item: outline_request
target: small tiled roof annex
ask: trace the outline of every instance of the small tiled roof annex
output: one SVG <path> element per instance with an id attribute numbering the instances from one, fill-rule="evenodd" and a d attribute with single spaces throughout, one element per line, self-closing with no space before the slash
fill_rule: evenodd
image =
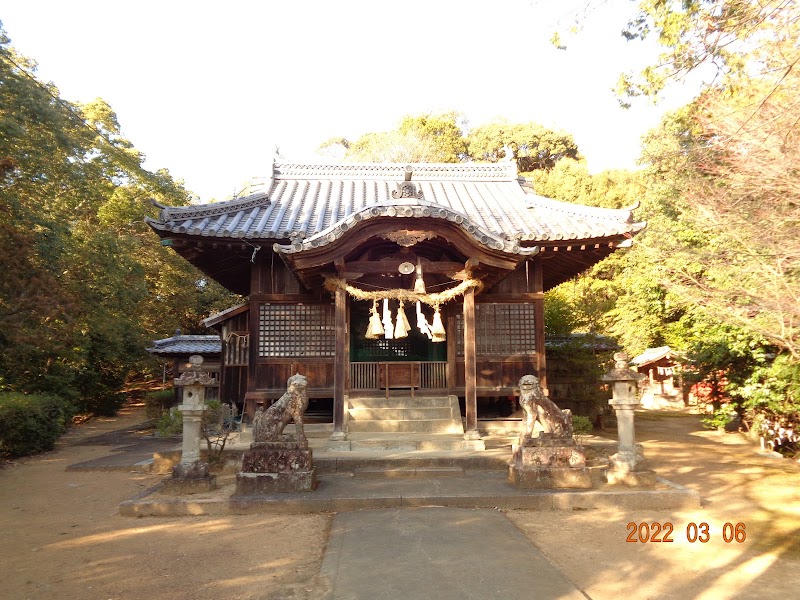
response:
<path id="1" fill-rule="evenodd" d="M 634 366 L 643 366 L 659 360 L 663 358 L 669 358 L 672 353 L 671 347 L 667 346 L 662 347 L 652 348 L 646 349 L 643 353 L 630 360 L 630 364 Z"/>
<path id="2" fill-rule="evenodd" d="M 224 202 L 186 207 L 163 207 L 159 220 L 147 219 L 150 226 L 164 235 L 170 232 L 213 238 L 241 238 L 252 241 L 290 242 L 278 250 L 290 253 L 331 243 L 361 220 L 383 215 L 395 218 L 420 217 L 440 218 L 457 224 L 480 243 L 494 249 L 517 253 L 521 242 L 528 247 L 538 242 L 630 236 L 644 228 L 645 223 L 634 223 L 630 210 L 601 209 L 551 200 L 534 194 L 517 173 L 515 161 L 487 164 L 367 164 L 351 163 L 314 165 L 274 164 L 270 191 Z M 393 198 L 408 169 L 418 192 L 416 198 Z"/>
<path id="3" fill-rule="evenodd" d="M 217 335 L 176 335 L 169 338 L 153 341 L 153 347 L 147 349 L 148 353 L 164 356 L 189 355 L 197 354 L 204 355 L 220 354 L 222 349 L 221 338 Z"/>

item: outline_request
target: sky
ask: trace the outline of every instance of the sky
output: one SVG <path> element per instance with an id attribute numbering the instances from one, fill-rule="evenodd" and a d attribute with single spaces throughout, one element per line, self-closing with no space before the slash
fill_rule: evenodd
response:
<path id="1" fill-rule="evenodd" d="M 556 30 L 564 33 L 571 23 L 570 7 L 584 5 L 587 0 L 310 0 L 209 2 L 205 0 L 28 0 L 6 4 L 0 11 L 3 26 L 15 50 L 39 63 L 37 76 L 58 86 L 62 98 L 81 103 L 101 97 L 116 111 L 123 133 L 147 158 L 145 165 L 150 170 L 166 168 L 203 202 L 232 196 L 251 178 L 268 178 L 277 147 L 284 162 L 320 162 L 316 147 L 333 136 L 354 140 L 366 132 L 393 130 L 404 115 L 458 110 L 472 127 L 500 119 L 512 122 L 534 122 L 572 134 L 591 171 L 635 167 L 642 134 L 657 125 L 663 112 L 688 100 L 693 90 L 674 90 L 671 98 L 655 107 L 643 102 L 623 111 L 611 89 L 622 71 L 638 70 L 656 57 L 654 46 L 624 41 L 619 32 L 630 17 L 633 4 L 628 0 L 607 0 L 584 20 L 578 34 L 562 36 L 568 50 L 557 50 L 549 41 Z"/>

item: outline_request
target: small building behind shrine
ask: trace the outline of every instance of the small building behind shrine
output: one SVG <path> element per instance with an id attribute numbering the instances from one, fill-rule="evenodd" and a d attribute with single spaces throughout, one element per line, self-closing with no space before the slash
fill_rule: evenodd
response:
<path id="1" fill-rule="evenodd" d="M 222 341 L 221 396 L 226 400 L 244 404 L 247 412 L 282 395 L 291 374 L 300 373 L 308 377 L 310 398 L 333 398 L 334 439 L 345 438 L 354 398 L 367 407 L 399 396 L 412 397 L 418 410 L 442 397 L 458 398 L 468 440 L 477 437 L 477 399 L 514 395 L 520 376 L 535 373 L 547 390 L 544 318 L 544 292 L 578 275 L 625 245 L 646 225 L 634 220 L 631 209 L 603 209 L 561 202 L 536 195 L 530 185 L 518 176 L 515 161 L 489 164 L 273 164 L 271 181 L 265 191 L 223 202 L 187 207 L 160 206 L 160 217 L 147 221 L 163 242 L 229 290 L 248 297 L 248 301 L 204 321 L 220 333 Z"/>
<path id="2" fill-rule="evenodd" d="M 647 378 L 644 382 L 641 403 L 644 409 L 680 408 L 684 407 L 684 401 L 682 387 L 679 381 L 677 371 L 680 364 L 672 349 L 668 346 L 653 348 L 648 348 L 641 354 L 631 359 L 630 364 L 638 372 L 644 374 Z"/>
<path id="3" fill-rule="evenodd" d="M 219 335 L 183 335 L 178 329 L 172 337 L 153 341 L 153 347 L 147 348 L 147 352 L 162 359 L 164 363 L 164 383 L 170 382 L 192 368 L 188 358 L 193 355 L 201 355 L 204 359 L 204 368 L 218 382 L 206 389 L 206 400 L 219 399 L 219 381 L 221 370 L 221 359 L 222 343 Z M 176 404 L 182 402 L 182 388 L 176 386 L 175 391 Z"/>

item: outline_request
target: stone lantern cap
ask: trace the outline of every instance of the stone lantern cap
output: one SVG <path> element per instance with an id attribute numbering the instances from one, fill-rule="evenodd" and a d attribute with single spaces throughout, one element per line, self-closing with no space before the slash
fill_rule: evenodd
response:
<path id="1" fill-rule="evenodd" d="M 190 370 L 186 371 L 178 378 L 174 379 L 174 385 L 179 386 L 188 386 L 195 385 L 204 386 L 213 385 L 216 381 L 209 373 L 204 371 L 202 367 L 204 360 L 202 356 L 198 355 L 193 355 L 188 358 L 191 365 Z"/>
<path id="2" fill-rule="evenodd" d="M 624 382 L 626 381 L 635 382 L 642 381 L 646 376 L 627 367 L 630 359 L 626 353 L 622 352 L 614 353 L 615 367 L 602 375 L 601 380 L 609 382 Z"/>

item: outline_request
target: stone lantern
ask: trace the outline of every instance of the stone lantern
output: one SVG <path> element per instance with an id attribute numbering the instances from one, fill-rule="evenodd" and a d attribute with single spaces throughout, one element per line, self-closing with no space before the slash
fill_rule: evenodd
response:
<path id="1" fill-rule="evenodd" d="M 612 398 L 608 401 L 615 411 L 618 428 L 618 452 L 610 458 L 610 465 L 606 475 L 609 484 L 620 484 L 636 486 L 655 486 L 656 477 L 654 472 L 645 468 L 642 446 L 635 443 L 634 410 L 639 404 L 638 384 L 645 376 L 628 368 L 629 356 L 624 353 L 615 353 L 615 367 L 602 376 L 602 380 L 612 385 Z"/>
<path id="2" fill-rule="evenodd" d="M 183 387 L 183 403 L 176 408 L 183 414 L 183 434 L 181 460 L 173 469 L 172 477 L 165 481 L 164 490 L 173 493 L 187 493 L 208 491 L 216 487 L 215 477 L 209 475 L 207 463 L 200 459 L 202 415 L 207 408 L 205 404 L 205 386 L 214 384 L 216 380 L 202 369 L 203 356 L 193 355 L 188 358 L 192 368 L 173 381 L 175 385 Z"/>

